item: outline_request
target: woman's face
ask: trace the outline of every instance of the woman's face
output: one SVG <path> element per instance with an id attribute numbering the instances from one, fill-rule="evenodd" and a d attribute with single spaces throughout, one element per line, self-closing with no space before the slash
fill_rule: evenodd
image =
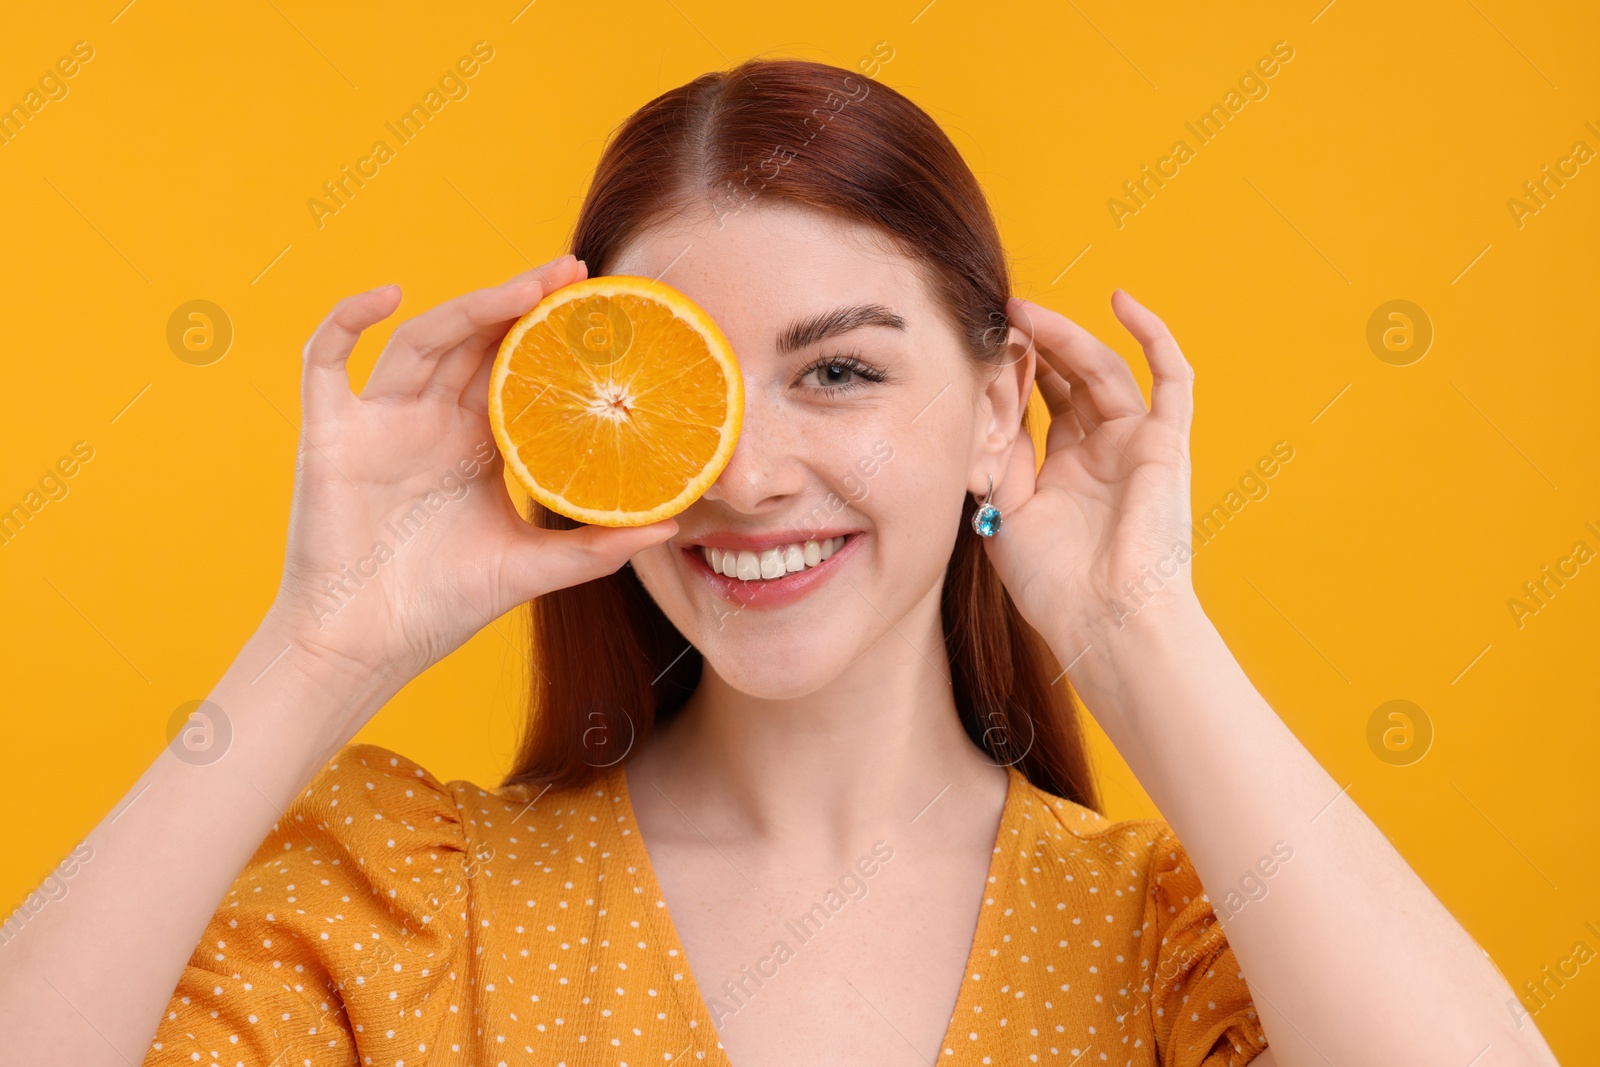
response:
<path id="1" fill-rule="evenodd" d="M 715 320 L 733 345 L 745 383 L 745 412 L 737 448 L 715 484 L 678 517 L 678 535 L 633 557 L 634 570 L 657 604 L 726 684 L 753 697 L 782 700 L 812 693 L 838 678 L 884 640 L 942 660 L 945 648 L 936 641 L 940 585 L 959 530 L 965 494 L 986 492 L 988 472 L 1000 473 L 1032 380 L 1031 351 L 1001 371 L 974 362 L 932 300 L 919 269 L 867 227 L 795 205 L 775 202 L 750 205 L 723 218 L 681 219 L 650 229 L 626 245 L 605 272 L 655 277 L 685 293 Z M 717 571 L 705 556 L 715 548 Z"/>

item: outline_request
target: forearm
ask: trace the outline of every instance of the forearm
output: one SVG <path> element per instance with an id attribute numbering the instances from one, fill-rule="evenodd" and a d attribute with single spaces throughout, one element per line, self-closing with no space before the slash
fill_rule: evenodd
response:
<path id="1" fill-rule="evenodd" d="M 0 1032 L 6 1035 L 8 1061 L 120 1065 L 142 1062 L 173 990 L 227 889 L 294 797 L 391 692 L 383 680 L 338 668 L 291 645 L 288 630 L 269 619 L 257 631 L 207 698 L 225 714 L 231 734 L 218 759 L 208 754 L 182 758 L 164 748 L 138 782 L 85 840 L 93 854 L 72 879 L 69 894 L 45 904 L 0 949 Z"/>
<path id="2" fill-rule="evenodd" d="M 1452 1067 L 1555 1063 L 1531 1021 L 1510 1011 L 1515 995 L 1489 960 L 1338 783 L 1328 775 L 1256 691 L 1194 599 L 1174 596 L 1093 634 L 1047 635 L 1062 663 L 1082 654 L 1070 674 L 1072 683 L 1186 847 L 1239 960 L 1280 1065 L 1438 1064 Z"/>

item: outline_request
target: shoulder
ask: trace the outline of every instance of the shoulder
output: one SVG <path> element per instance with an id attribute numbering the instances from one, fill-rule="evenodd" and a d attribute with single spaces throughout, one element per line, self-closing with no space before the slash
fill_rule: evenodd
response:
<path id="1" fill-rule="evenodd" d="M 1008 805 L 1002 834 L 1031 855 L 1035 862 L 1043 861 L 1065 870 L 1068 881 L 1076 877 L 1070 868 L 1085 867 L 1093 874 L 1117 875 L 1118 893 L 1155 887 L 1188 868 L 1188 859 L 1176 834 L 1163 818 L 1114 820 L 1032 783 L 1020 770 L 1012 769 L 1016 795 Z"/>
<path id="2" fill-rule="evenodd" d="M 1033 783 L 1019 770 L 1013 769 L 1013 783 L 1018 795 L 1012 810 L 1019 825 L 1067 848 L 1085 845 L 1100 849 L 1125 850 L 1142 853 L 1176 844 L 1177 840 L 1169 824 L 1161 818 L 1143 818 L 1114 821 L 1094 810 L 1055 794 Z"/>
<path id="3" fill-rule="evenodd" d="M 443 784 L 419 763 L 402 754 L 377 744 L 358 742 L 352 742 L 345 745 L 324 767 L 313 780 L 314 783 L 339 784 L 363 778 L 379 777 L 400 780 L 424 780 L 434 785 Z"/>
<path id="4" fill-rule="evenodd" d="M 392 822 L 435 824 L 457 821 L 457 799 L 463 787 L 472 788 L 470 783 L 443 783 L 416 761 L 389 749 L 370 743 L 354 743 L 346 745 L 318 772 L 294 800 L 288 813 L 299 821 L 316 820 L 334 832 L 358 835 L 383 829 L 373 824 Z"/>
<path id="5" fill-rule="evenodd" d="M 1258 1050 L 1265 1042 L 1238 967 L 1203 889 L 1176 834 L 1164 819 L 1115 820 L 1032 784 L 1014 767 L 985 905 L 993 908 L 988 926 L 979 926 L 988 961 L 981 975 L 985 985 L 1020 994 L 1026 989 L 1069 994 L 1066 1018 L 1125 1045 L 1132 1040 L 1155 1046 L 1156 1063 L 1192 1065 L 1241 1061 L 1219 1054 L 1234 1048 Z"/>
<path id="6" fill-rule="evenodd" d="M 412 759 L 375 744 L 351 744 L 342 749 L 296 803 L 299 808 L 318 812 L 347 833 L 373 837 L 384 823 L 444 828 L 482 863 L 495 856 L 539 861 L 533 865 L 548 871 L 584 861 L 575 857 L 611 838 L 615 826 L 625 821 L 623 787 L 615 771 L 604 772 L 586 785 L 555 788 L 519 783 L 492 785 L 461 779 L 443 780 Z"/>
<path id="7" fill-rule="evenodd" d="M 463 827 L 484 858 L 496 856 L 515 861 L 529 873 L 587 879 L 602 876 L 602 869 L 620 848 L 620 839 L 631 833 L 626 813 L 625 786 L 619 767 L 603 771 L 587 784 L 555 788 L 514 782 L 490 787 L 462 781 L 449 782 Z"/>
<path id="8" fill-rule="evenodd" d="M 502 837 L 518 828 L 527 831 L 534 827 L 578 833 L 582 828 L 620 819 L 622 800 L 614 773 L 604 773 L 588 785 L 551 789 L 525 784 L 486 785 L 463 779 L 443 780 L 413 759 L 385 747 L 368 743 L 351 743 L 340 750 L 295 799 L 289 813 L 299 821 L 313 820 L 344 836 L 365 836 L 381 832 L 383 822 L 403 824 L 408 827 L 452 825 L 461 836 L 472 839 Z"/>
<path id="9" fill-rule="evenodd" d="M 290 802 L 257 851 L 244 875 L 297 881 L 316 874 L 316 884 L 328 886 L 329 867 L 340 875 L 332 881 L 389 894 L 398 884 L 458 880 L 464 857 L 471 847 L 467 825 L 461 816 L 461 783 L 443 783 L 417 762 L 376 744 L 356 743 L 344 746 Z"/>
<path id="10" fill-rule="evenodd" d="M 1043 938 L 1032 941 L 1042 957 L 1053 942 L 1062 953 L 1086 956 L 1086 973 L 1116 993 L 1095 995 L 1119 1006 L 1117 1025 L 1149 1030 L 1162 1063 L 1246 1062 L 1266 1047 L 1266 1038 L 1244 977 L 1213 904 L 1180 839 L 1165 819 L 1148 818 L 1114 821 L 1033 785 L 1018 773 L 1020 790 L 1013 820 L 1019 846 L 1013 862 L 1013 907 L 1044 917 Z"/>

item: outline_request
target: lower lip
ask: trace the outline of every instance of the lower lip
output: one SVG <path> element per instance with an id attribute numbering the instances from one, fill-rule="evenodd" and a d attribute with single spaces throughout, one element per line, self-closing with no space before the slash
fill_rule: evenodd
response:
<path id="1" fill-rule="evenodd" d="M 776 579 L 741 580 L 713 571 L 705 559 L 701 546 L 690 546 L 684 550 L 690 561 L 690 566 L 701 574 L 714 593 L 744 609 L 770 609 L 790 604 L 809 594 L 832 576 L 839 568 L 839 564 L 853 553 L 862 534 L 854 533 L 845 536 L 844 544 L 820 564 Z"/>

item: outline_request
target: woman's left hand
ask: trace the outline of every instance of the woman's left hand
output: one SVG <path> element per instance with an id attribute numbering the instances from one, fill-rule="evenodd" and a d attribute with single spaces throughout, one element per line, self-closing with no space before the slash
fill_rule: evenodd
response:
<path id="1" fill-rule="evenodd" d="M 1192 602 L 1188 438 L 1193 409 L 1193 371 L 1163 321 L 1120 288 L 1111 296 L 1114 314 L 1142 346 L 1153 376 L 1152 403 L 1148 408 L 1127 363 L 1115 351 L 1066 317 L 1019 297 L 1008 302 L 1009 321 L 1031 341 L 1037 354 L 1035 378 L 1051 415 L 1043 464 L 1035 473 L 1035 452 L 1026 436 L 1019 437 L 993 495 L 1004 519 L 996 536 L 984 539 L 986 551 L 1024 617 L 1069 658 L 1152 602 Z"/>

